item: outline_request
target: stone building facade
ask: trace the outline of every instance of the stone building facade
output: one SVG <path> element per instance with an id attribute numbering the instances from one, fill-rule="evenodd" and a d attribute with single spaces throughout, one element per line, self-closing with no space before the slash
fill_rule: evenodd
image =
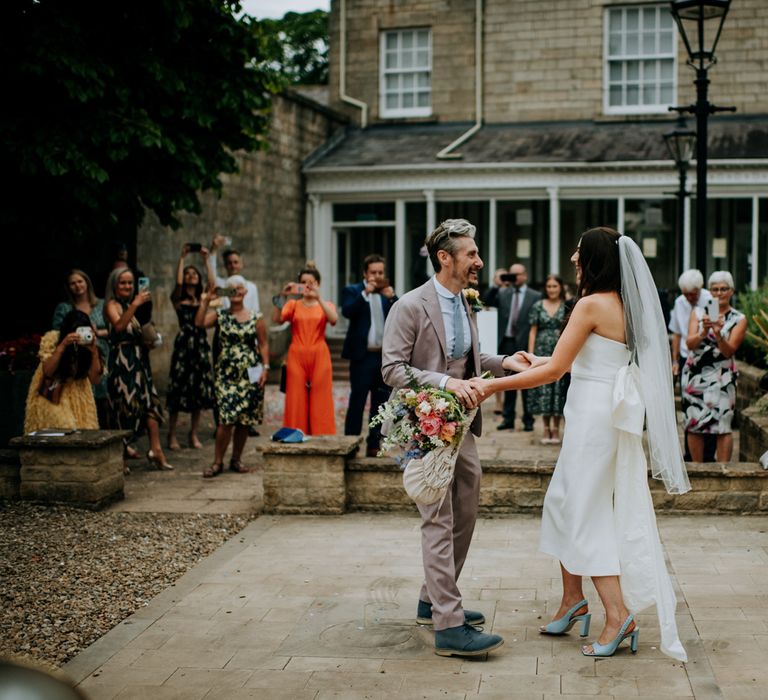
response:
<path id="1" fill-rule="evenodd" d="M 695 163 L 690 166 L 682 232 L 677 223 L 678 174 L 661 138 L 676 125 L 668 108 L 695 102 L 694 73 L 666 1 L 592 0 L 335 0 L 331 1 L 330 105 L 350 116 L 355 125 L 304 165 L 310 202 L 308 247 L 316 251 L 321 270 L 331 281 L 331 297 L 358 277 L 361 257 L 372 249 L 385 253 L 398 294 L 418 284 L 430 270 L 419 251 L 425 235 L 441 219 L 461 215 L 476 223 L 486 267 L 481 284 L 487 284 L 494 268 L 518 261 L 527 265 L 536 284 L 552 271 L 574 281 L 568 260 L 581 232 L 590 226 L 606 223 L 632 236 L 643 249 L 659 286 L 674 291 L 679 272 L 695 263 Z M 768 2 L 740 0 L 731 5 L 717 49 L 718 63 L 709 71 L 711 102 L 736 107 L 737 113 L 710 116 L 705 275 L 716 269 L 731 269 L 739 288 L 754 287 L 768 276 L 768 93 L 763 89 L 768 59 Z"/>
<path id="2" fill-rule="evenodd" d="M 232 237 L 232 244 L 243 256 L 245 275 L 258 286 L 262 310 L 268 319 L 271 313 L 271 299 L 288 279 L 293 279 L 308 257 L 305 226 L 305 182 L 301 170 L 304 159 L 328 140 L 346 121 L 344 116 L 296 92 L 288 92 L 274 98 L 267 150 L 237 155 L 240 171 L 234 175 L 223 176 L 224 185 L 221 198 L 207 192 L 201 196 L 202 214 L 182 216 L 182 227 L 175 231 L 160 225 L 155 217 L 149 216 L 139 232 L 137 243 L 137 260 L 139 268 L 150 278 L 154 305 L 153 319 L 165 339 L 163 348 L 151 351 L 154 378 L 161 391 L 166 388 L 173 341 L 178 327 L 175 312 L 170 301 L 181 247 L 186 242 L 199 242 L 208 246 L 216 233 Z M 201 258 L 191 253 L 185 262 L 197 265 L 204 271 Z M 227 276 L 219 255 L 218 273 Z"/>

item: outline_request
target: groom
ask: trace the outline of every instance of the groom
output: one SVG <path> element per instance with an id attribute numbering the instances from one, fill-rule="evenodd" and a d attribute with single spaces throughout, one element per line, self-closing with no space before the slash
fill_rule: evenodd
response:
<path id="1" fill-rule="evenodd" d="M 477 283 L 477 273 L 483 266 L 475 240 L 475 226 L 462 219 L 449 219 L 440 224 L 427 238 L 426 246 L 436 274 L 424 284 L 406 294 L 392 307 L 385 324 L 383 340 L 382 373 L 386 383 L 395 388 L 406 387 L 412 377 L 418 383 L 450 390 L 468 408 L 477 406 L 480 398 L 468 380 L 489 369 L 495 376 L 503 376 L 506 370 L 522 371 L 527 364 L 517 358 L 479 354 L 476 321 L 461 291 L 469 285 Z M 418 507 L 422 517 L 422 549 L 425 580 L 419 598 L 416 621 L 422 624 L 434 624 L 436 654 L 444 656 L 475 656 L 484 654 L 503 645 L 501 636 L 481 633 L 474 626 L 485 622 L 482 612 L 464 610 L 457 580 L 465 561 L 476 521 L 481 475 L 481 469 L 474 438 L 481 435 L 481 414 L 479 410 L 460 448 L 450 493 L 441 503 Z"/>

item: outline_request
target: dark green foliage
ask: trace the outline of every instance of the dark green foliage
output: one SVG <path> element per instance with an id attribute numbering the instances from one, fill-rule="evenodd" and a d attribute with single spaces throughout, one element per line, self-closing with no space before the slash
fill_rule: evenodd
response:
<path id="1" fill-rule="evenodd" d="M 324 84 L 328 83 L 328 13 L 322 10 L 316 10 L 305 13 L 287 12 L 282 19 L 264 19 L 259 22 L 267 38 L 268 52 L 273 66 L 281 75 L 285 83 L 311 85 Z"/>
<path id="2" fill-rule="evenodd" d="M 265 69 L 266 40 L 259 23 L 234 18 L 239 3 L 222 0 L 168 0 L 109 2 L 9 0 L 0 6 L 0 32 L 5 98 L 0 120 L 2 162 L 7 175 L 6 202 L 0 209 L 2 230 L 20 235 L 65 237 L 70 241 L 134 236 L 146 208 L 155 212 L 163 224 L 177 227 L 179 211 L 199 212 L 198 192 L 221 189 L 220 174 L 237 171 L 233 151 L 258 149 L 268 126 L 269 92 L 277 86 L 271 71 Z"/>

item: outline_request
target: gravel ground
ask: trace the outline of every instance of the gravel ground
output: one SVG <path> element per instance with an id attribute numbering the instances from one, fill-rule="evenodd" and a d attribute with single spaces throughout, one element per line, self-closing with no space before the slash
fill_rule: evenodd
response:
<path id="1" fill-rule="evenodd" d="M 251 518 L 244 515 L 160 514 L 145 513 L 94 512 L 62 507 L 44 507 L 25 504 L 0 505 L 0 656 L 15 655 L 55 667 L 61 666 L 178 579 L 189 569 L 246 526 Z"/>

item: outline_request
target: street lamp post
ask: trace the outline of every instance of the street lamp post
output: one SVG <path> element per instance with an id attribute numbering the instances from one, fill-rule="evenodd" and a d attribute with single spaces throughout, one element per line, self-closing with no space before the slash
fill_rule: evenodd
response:
<path id="1" fill-rule="evenodd" d="M 674 130 L 663 135 L 665 143 L 671 157 L 677 166 L 679 177 L 679 187 L 676 193 L 677 199 L 677 269 L 679 275 L 684 271 L 686 264 L 684 258 L 685 199 L 689 194 L 686 186 L 688 166 L 693 154 L 696 142 L 696 133 L 688 129 L 684 118 L 681 114 Z"/>
<path id="2" fill-rule="evenodd" d="M 696 149 L 697 178 L 696 183 L 696 238 L 695 255 L 696 265 L 706 276 L 707 258 L 706 242 L 707 230 L 706 222 L 707 200 L 707 124 L 709 115 L 723 111 L 735 111 L 735 107 L 717 107 L 708 101 L 708 70 L 716 61 L 715 50 L 731 0 L 671 0 L 670 10 L 682 36 L 688 55 L 688 64 L 696 70 L 695 82 L 697 94 L 696 104 L 685 107 L 676 107 L 671 110 L 695 115 L 697 128 Z"/>

